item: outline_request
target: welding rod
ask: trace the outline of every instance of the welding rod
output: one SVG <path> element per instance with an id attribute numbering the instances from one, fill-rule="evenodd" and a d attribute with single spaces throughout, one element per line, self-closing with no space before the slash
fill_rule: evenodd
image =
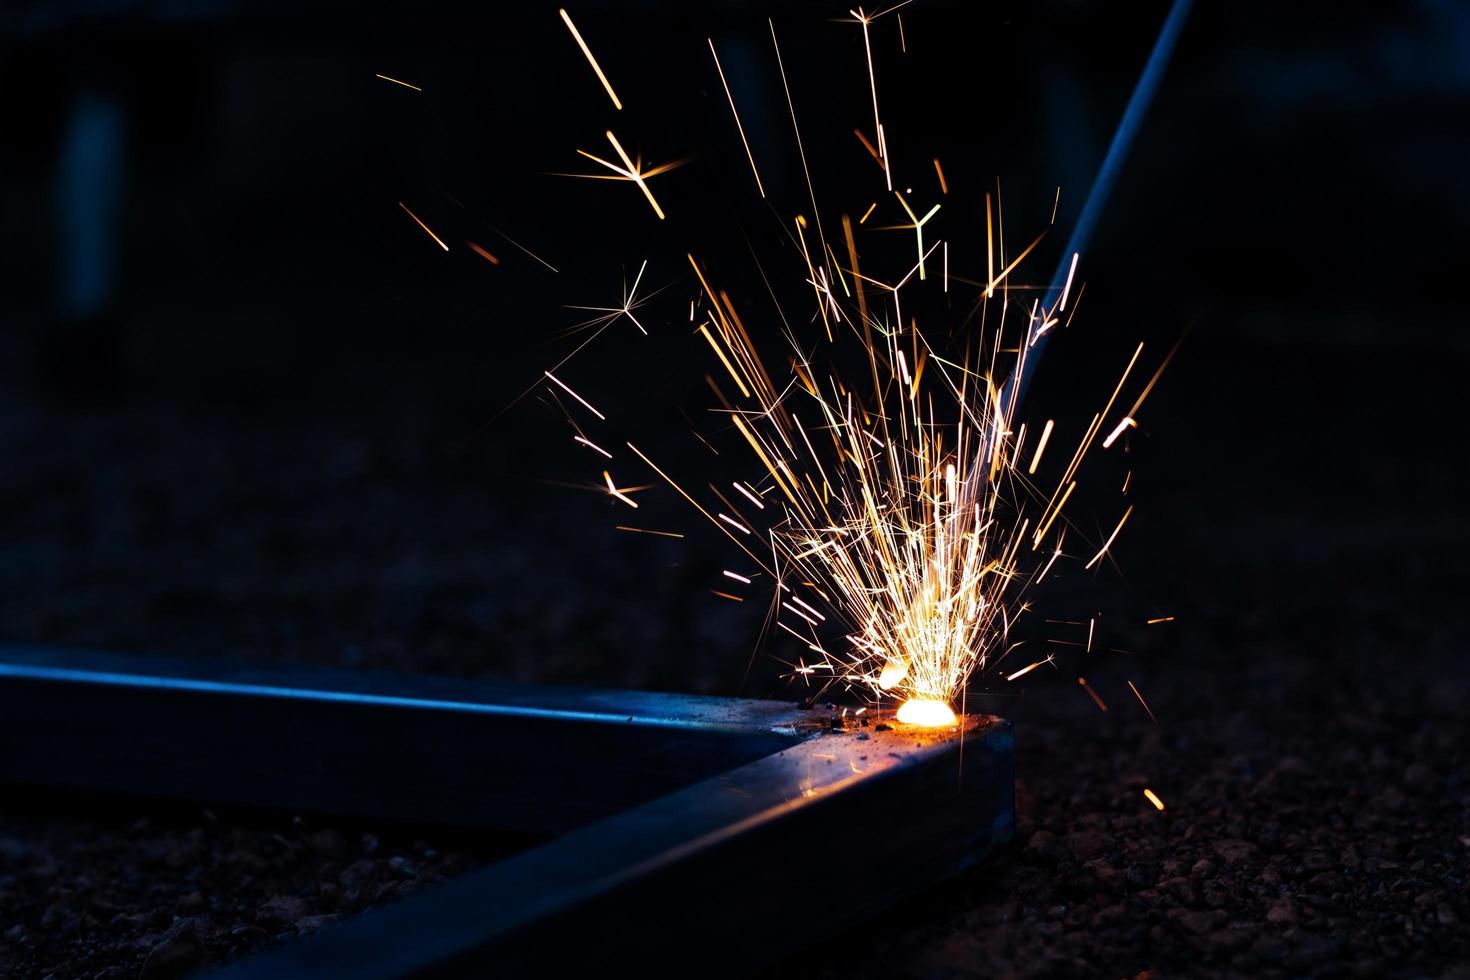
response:
<path id="1" fill-rule="evenodd" d="M 1156 94 L 1190 10 L 1192 0 L 1174 0 L 1093 182 L 1046 294 L 1047 298 L 1059 296 L 1071 270 L 1072 257 L 1086 248 Z M 1006 384 L 1001 403 L 1014 409 L 1024 397 L 1050 334 L 1041 334 L 1028 338 L 1031 348 Z"/>

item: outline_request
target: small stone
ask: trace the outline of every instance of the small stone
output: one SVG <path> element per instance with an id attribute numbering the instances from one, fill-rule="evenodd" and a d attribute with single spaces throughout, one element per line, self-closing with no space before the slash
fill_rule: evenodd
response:
<path id="1" fill-rule="evenodd" d="M 205 907 L 205 901 L 203 895 L 198 891 L 194 891 L 180 898 L 175 907 L 176 915 L 187 916 L 203 911 Z"/>
<path id="2" fill-rule="evenodd" d="M 1342 889 L 1346 881 L 1343 875 L 1334 871 L 1326 871 L 1317 874 L 1308 880 L 1307 885 L 1318 893 L 1330 895 Z"/>
<path id="3" fill-rule="evenodd" d="M 1334 867 L 1334 863 L 1327 853 L 1322 851 L 1310 851 L 1303 860 L 1302 865 L 1305 870 L 1316 872 L 1326 871 Z"/>
<path id="4" fill-rule="evenodd" d="M 236 925 L 231 929 L 229 935 L 242 945 L 257 943 L 266 937 L 266 931 L 258 926 L 247 924 Z"/>
<path id="5" fill-rule="evenodd" d="M 1458 917 L 1455 911 L 1448 903 L 1441 902 L 1437 905 L 1436 912 L 1436 917 L 1439 924 L 1447 926 L 1452 925 L 1458 922 Z"/>
<path id="6" fill-rule="evenodd" d="M 147 955 L 140 976 L 144 980 L 163 980 L 180 977 L 196 969 L 205 962 L 205 950 L 197 928 L 192 921 L 186 921 L 152 948 Z"/>
<path id="7" fill-rule="evenodd" d="M 405 878 L 414 878 L 418 876 L 418 869 L 413 863 L 400 856 L 395 856 L 388 861 L 389 867 L 396 873 Z"/>
<path id="8" fill-rule="evenodd" d="M 1072 856 L 1065 846 L 1049 831 L 1042 830 L 1034 832 L 1028 839 L 1025 850 L 1027 855 L 1033 862 L 1048 866 L 1054 866 L 1069 860 Z"/>
<path id="9" fill-rule="evenodd" d="M 1271 905 L 1266 912 L 1266 921 L 1274 923 L 1295 923 L 1298 918 L 1296 907 L 1289 897 L 1283 896 Z"/>
<path id="10" fill-rule="evenodd" d="M 295 923 L 298 933 L 304 935 L 339 921 L 341 917 L 337 914 L 323 914 L 302 917 Z"/>
<path id="11" fill-rule="evenodd" d="M 1115 881 L 1119 873 L 1108 863 L 1106 858 L 1097 858 L 1085 863 L 1084 867 L 1093 875 L 1097 882 L 1105 886 Z"/>
<path id="12" fill-rule="evenodd" d="M 142 928 L 148 917 L 141 913 L 130 914 L 119 912 L 108 923 L 110 929 L 117 931 L 135 931 Z"/>
<path id="13" fill-rule="evenodd" d="M 344 892 L 351 894 L 359 891 L 379 876 L 379 866 L 377 862 L 367 859 L 359 859 L 346 867 L 339 876 L 338 882 Z"/>
<path id="14" fill-rule="evenodd" d="M 1197 902 L 1197 896 L 1192 882 L 1184 877 L 1177 877 L 1160 882 L 1159 889 L 1173 897 L 1180 904 L 1186 906 L 1194 906 Z"/>
<path id="15" fill-rule="evenodd" d="M 65 931 L 71 924 L 67 915 L 64 901 L 57 901 L 48 906 L 42 917 L 40 925 L 44 931 Z"/>
<path id="16" fill-rule="evenodd" d="M 1077 860 L 1088 861 L 1106 852 L 1113 844 L 1113 838 L 1099 830 L 1084 830 L 1069 834 L 1065 838 L 1065 843 L 1067 848 Z"/>
<path id="17" fill-rule="evenodd" d="M 1179 909 L 1171 909 L 1168 914 L 1169 918 L 1177 923 L 1189 932 L 1200 935 L 1213 932 L 1225 922 L 1227 917 L 1224 912 L 1212 911 L 1195 911 Z"/>
<path id="18" fill-rule="evenodd" d="M 1254 862 L 1258 855 L 1258 848 L 1248 841 L 1237 839 L 1227 839 L 1214 842 L 1214 850 L 1216 854 L 1224 863 L 1226 867 L 1235 868 Z"/>
<path id="19" fill-rule="evenodd" d="M 1239 950 L 1247 946 L 1254 934 L 1254 930 L 1241 924 L 1233 924 L 1225 928 L 1218 929 L 1207 937 L 1210 946 L 1218 952 L 1229 953 Z"/>
<path id="20" fill-rule="evenodd" d="M 257 908 L 256 921 L 267 927 L 287 923 L 293 923 L 306 914 L 303 901 L 298 897 L 290 895 L 275 895 Z"/>

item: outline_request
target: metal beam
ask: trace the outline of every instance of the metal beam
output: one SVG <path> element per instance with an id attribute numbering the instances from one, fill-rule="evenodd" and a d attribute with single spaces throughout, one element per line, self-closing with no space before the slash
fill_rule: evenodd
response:
<path id="1" fill-rule="evenodd" d="M 521 685 L 442 677 L 406 676 L 306 667 L 260 667 L 63 650 L 0 648 L 0 781 L 7 782 L 549 835 L 628 808 L 786 747 L 818 716 L 789 704 L 680 695 Z"/>
<path id="2" fill-rule="evenodd" d="M 538 688 L 423 677 L 394 678 L 336 671 L 231 667 L 93 654 L 0 650 L 0 781 L 68 786 L 546 833 L 582 825 L 540 846 L 221 971 L 227 978 L 473 976 L 601 970 L 649 975 L 742 974 L 977 863 L 1012 836 L 1012 743 L 1009 723 L 987 716 L 968 716 L 953 730 L 916 730 L 870 712 L 870 725 L 831 731 L 827 714 L 780 703 L 623 692 Z"/>
<path id="3" fill-rule="evenodd" d="M 283 977 L 347 976 L 369 980 L 406 977 L 561 976 L 604 973 L 615 976 L 739 976 L 841 928 L 873 917 L 903 898 L 977 863 L 1011 837 L 1013 777 L 1010 725 L 997 719 L 971 717 L 960 732 L 862 731 L 815 735 L 781 751 L 396 903 L 363 914 L 352 922 L 220 971 L 219 980 L 279 980 Z"/>

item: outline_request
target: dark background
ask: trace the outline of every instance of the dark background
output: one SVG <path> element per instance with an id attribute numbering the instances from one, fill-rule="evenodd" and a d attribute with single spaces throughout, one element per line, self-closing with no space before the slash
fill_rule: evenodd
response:
<path id="1" fill-rule="evenodd" d="M 613 306 L 645 257 L 648 339 L 619 322 L 562 373 L 630 435 L 696 469 L 708 466 L 681 413 L 710 434 L 703 342 L 686 331 L 693 250 L 769 337 L 777 321 L 753 254 L 800 331 L 810 308 L 784 228 L 809 206 L 764 18 L 774 15 L 824 219 L 862 211 L 883 186 L 851 128 L 872 130 L 860 36 L 839 5 L 596 4 L 571 11 L 628 108 L 616 114 L 550 5 L 216 4 L 19 3 L 0 13 L 0 84 L 7 115 L 0 155 L 0 639 L 187 656 L 292 661 L 795 698 L 778 645 L 754 655 L 763 608 L 710 596 L 731 556 L 713 532 L 675 543 L 614 531 L 631 513 L 594 492 L 599 470 L 534 382 L 573 347 L 574 304 Z M 1137 509 L 1108 567 L 1049 592 L 1039 618 L 1099 620 L 1099 653 L 1015 685 L 980 676 L 975 703 L 1018 719 L 1022 840 L 998 866 L 784 971 L 934 975 L 1176 972 L 1436 975 L 1465 962 L 1470 805 L 1465 752 L 1463 382 L 1470 354 L 1460 297 L 1470 205 L 1470 13 L 1452 3 L 1419 2 L 1355 12 L 1336 5 L 1203 4 L 1194 13 L 1163 89 L 1082 266 L 1088 287 L 1077 320 L 1051 348 L 1031 400 L 1036 412 L 1085 425 L 1139 339 L 1148 369 L 1189 331 L 1127 445 Z M 874 28 L 880 95 L 902 183 L 943 207 L 955 268 L 983 263 L 983 194 L 1000 181 L 1011 253 L 1046 226 L 1059 185 L 1058 226 L 1017 278 L 1045 282 L 1165 10 L 1159 3 L 917 4 Z M 323 897 L 320 881 L 348 859 L 306 845 L 244 881 L 227 855 L 264 847 L 281 828 L 200 826 L 195 815 L 78 814 L 75 801 L 11 797 L 1 807 L 0 906 L 16 924 L 0 963 L 20 975 L 126 974 L 191 928 L 202 958 L 242 952 L 314 915 L 350 912 L 393 893 Z M 689 160 L 651 185 L 670 218 L 661 224 L 629 185 L 573 180 L 609 125 L 648 161 Z M 714 38 L 771 197 L 760 201 L 704 42 Z M 1099 541 L 1122 506 L 1106 467 L 1075 517 Z M 692 529 L 669 492 L 650 490 L 634 524 Z M 202 849 L 180 867 L 136 856 L 140 833 L 166 852 L 181 836 Z M 122 926 L 86 903 L 123 909 L 187 901 L 189 907 Z M 910 233 L 870 233 L 863 256 L 906 257 Z M 445 254 L 398 208 L 402 200 L 452 246 Z M 967 297 L 919 314 L 963 322 Z M 1110 705 L 1103 714 L 1075 685 L 1082 672 Z M 952 191 L 940 198 L 929 159 L 938 156 Z M 461 244 L 469 239 L 502 259 L 493 267 Z M 284 895 L 298 915 L 260 911 Z M 1124 683 L 1148 694 L 1155 726 Z"/>

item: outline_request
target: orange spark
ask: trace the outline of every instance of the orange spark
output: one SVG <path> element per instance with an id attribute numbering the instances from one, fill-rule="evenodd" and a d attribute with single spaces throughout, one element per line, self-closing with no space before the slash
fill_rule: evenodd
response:
<path id="1" fill-rule="evenodd" d="M 641 160 L 634 162 L 623 149 L 613 133 L 609 130 L 605 134 L 623 163 L 617 164 L 580 149 L 576 150 L 577 154 L 591 160 L 612 171 L 613 176 L 593 174 L 573 174 L 569 175 L 586 179 L 625 180 L 636 184 L 644 194 L 659 219 L 664 221 L 665 215 L 645 181 L 650 178 L 677 168 L 687 161 L 680 160 L 655 166 L 646 170 L 642 169 Z"/>
<path id="2" fill-rule="evenodd" d="M 419 226 L 424 231 L 446 252 L 449 251 L 448 246 L 410 209 L 404 203 L 399 201 L 400 206 Z"/>
<path id="3" fill-rule="evenodd" d="M 719 519 L 723 520 L 743 533 L 748 535 L 752 534 L 749 528 L 733 518 L 730 517 L 721 512 L 717 515 Z"/>
<path id="4" fill-rule="evenodd" d="M 1006 679 L 1008 682 L 1016 680 L 1032 671 L 1038 667 L 1051 662 L 1054 660 L 1054 655 L 1049 655 L 1045 659 L 1034 662 L 1023 668 L 1007 676 Z"/>
<path id="5" fill-rule="evenodd" d="M 938 158 L 934 158 L 933 161 L 940 185 L 942 193 L 948 195 L 947 183 L 940 162 Z"/>
<path id="6" fill-rule="evenodd" d="M 994 275 L 994 247 L 991 196 L 988 191 L 985 196 L 986 206 L 986 231 L 987 253 L 987 267 L 986 276 L 989 283 L 993 284 L 995 280 Z M 993 290 L 993 285 L 987 285 L 984 294 L 986 298 L 991 297 Z"/>
<path id="7" fill-rule="evenodd" d="M 1154 805 L 1157 810 L 1162 811 L 1165 809 L 1165 804 L 1150 788 L 1144 788 L 1143 793 L 1148 800 Z"/>
<path id="8" fill-rule="evenodd" d="M 1076 481 L 1072 481 L 1067 487 L 1060 500 L 1055 506 L 1046 520 L 1038 529 L 1035 536 L 1034 548 L 1039 546 L 1046 533 L 1061 511 L 1073 491 L 1077 485 Z"/>
<path id="9" fill-rule="evenodd" d="M 886 163 L 887 156 L 883 138 L 883 128 L 880 120 L 869 29 L 872 18 L 867 17 L 860 6 L 856 11 L 850 11 L 862 28 L 872 101 L 875 129 L 878 136 L 881 153 L 880 159 Z M 885 173 L 888 177 L 888 189 L 892 191 L 891 172 L 885 164 Z"/>
<path id="10" fill-rule="evenodd" d="M 616 487 L 608 471 L 604 470 L 603 473 L 609 493 L 617 499 L 625 503 L 636 510 L 640 506 Z"/>
<path id="11" fill-rule="evenodd" d="M 1069 269 L 1068 276 L 1065 283 L 1057 309 L 1060 311 L 1065 311 L 1067 301 L 1070 291 L 1078 262 L 1079 254 L 1074 252 Z"/>
<path id="12" fill-rule="evenodd" d="M 416 85 L 379 73 L 375 73 L 375 77 L 390 82 L 417 92 L 423 92 L 422 88 Z"/>
<path id="13" fill-rule="evenodd" d="M 853 131 L 855 135 L 880 168 L 886 170 L 886 165 L 879 151 L 860 129 L 855 128 Z"/>
<path id="14" fill-rule="evenodd" d="M 608 79 L 574 24 L 564 8 L 559 11 L 561 17 L 609 96 L 615 108 L 620 111 L 623 107 Z"/>
<path id="15" fill-rule="evenodd" d="M 574 441 L 582 444 L 592 449 L 610 460 L 613 455 L 590 441 L 581 435 L 574 436 Z"/>
<path id="16" fill-rule="evenodd" d="M 1048 419 L 1046 423 L 1031 462 L 1028 469 L 1028 474 L 1034 474 L 1037 469 L 1043 453 L 1045 449 L 1054 427 L 1054 419 Z"/>
<path id="17" fill-rule="evenodd" d="M 659 219 L 664 221 L 665 215 L 652 194 L 644 178 L 650 174 L 642 173 L 625 152 L 610 129 L 606 134 L 608 139 L 624 164 L 628 178 L 634 182 L 644 194 Z"/>
<path id="18" fill-rule="evenodd" d="M 737 482 L 732 482 L 733 487 L 746 497 L 760 510 L 764 510 L 765 506 L 758 496 L 751 492 L 743 483 Z"/>
<path id="19" fill-rule="evenodd" d="M 750 392 L 732 364 L 707 328 L 707 324 L 701 324 L 697 329 L 706 339 L 722 363 L 745 397 L 750 397 Z"/>
<path id="20" fill-rule="evenodd" d="M 606 417 L 583 398 L 549 371 L 544 371 L 545 376 L 556 384 L 569 394 L 601 420 L 605 421 Z"/>
<path id="21" fill-rule="evenodd" d="M 475 242 L 467 240 L 465 244 L 473 251 L 480 256 L 488 261 L 493 265 L 497 266 L 501 264 L 501 260 L 493 254 Z"/>
<path id="22" fill-rule="evenodd" d="M 1128 685 L 1152 720 L 1157 724 L 1157 719 L 1149 706 L 1138 689 L 1130 679 Z"/>
<path id="23" fill-rule="evenodd" d="M 918 269 L 920 281 L 926 279 L 924 262 L 925 254 L 923 242 L 923 229 L 925 225 L 940 209 L 941 205 L 937 203 L 920 220 L 902 195 L 896 195 L 901 205 L 914 223 L 912 227 L 916 230 L 918 253 Z"/>
<path id="24" fill-rule="evenodd" d="M 1102 712 L 1107 713 L 1108 708 L 1104 701 L 1088 683 L 1084 677 L 1078 677 L 1078 683 L 1082 688 L 1092 699 Z"/>
<path id="25" fill-rule="evenodd" d="M 765 198 L 766 194 L 737 110 L 711 38 L 707 38 L 708 43 L 730 106 L 759 190 L 761 197 Z"/>
<path id="26" fill-rule="evenodd" d="M 1105 554 L 1121 530 L 1123 525 L 1131 514 L 1133 508 L 1130 504 L 1114 530 L 1097 554 L 1083 567 L 1090 570 Z"/>
<path id="27" fill-rule="evenodd" d="M 1102 444 L 1104 449 L 1109 448 L 1119 437 L 1125 430 L 1131 427 L 1136 427 L 1136 421 L 1131 417 L 1125 416 L 1118 424 L 1115 428 L 1104 440 Z"/>
<path id="28" fill-rule="evenodd" d="M 679 539 L 686 537 L 681 533 L 653 530 L 620 525 L 615 525 L 616 530 L 628 532 L 648 534 L 658 536 Z"/>

